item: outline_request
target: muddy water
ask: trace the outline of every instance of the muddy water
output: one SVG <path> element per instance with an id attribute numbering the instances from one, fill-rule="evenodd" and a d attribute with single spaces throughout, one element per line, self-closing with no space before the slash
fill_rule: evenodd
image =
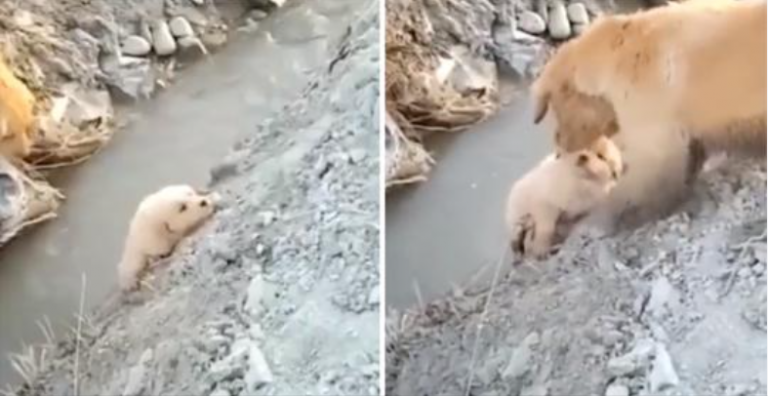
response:
<path id="1" fill-rule="evenodd" d="M 184 71 L 174 85 L 155 99 L 118 111 L 118 118 L 129 123 L 116 134 L 111 144 L 85 165 L 54 175 L 54 183 L 68 194 L 68 201 L 62 208 L 59 218 L 27 233 L 0 252 L 0 385 L 20 380 L 5 357 L 8 353 L 21 351 L 22 343 L 37 343 L 45 341 L 36 323 L 47 316 L 53 324 L 56 333 L 63 334 L 73 319 L 79 303 L 82 273 L 87 277 L 86 302 L 91 307 L 115 289 L 115 267 L 119 259 L 128 222 L 141 197 L 168 183 L 189 183 L 202 185 L 207 181 L 209 168 L 224 156 L 237 137 L 254 131 L 256 124 L 297 95 L 306 83 L 309 69 L 326 66 L 329 45 L 333 45 L 353 15 L 355 0 L 350 0 L 324 5 L 319 2 L 282 9 L 261 23 L 257 31 L 241 35 L 213 57 L 197 63 Z"/>
<path id="2" fill-rule="evenodd" d="M 466 132 L 445 137 L 428 143 L 438 163 L 426 183 L 389 194 L 386 204 L 386 258 L 387 305 L 397 308 L 405 308 L 418 302 L 417 292 L 425 302 L 447 292 L 453 284 L 458 285 L 482 268 L 498 260 L 504 235 L 503 210 L 507 192 L 512 183 L 544 156 L 550 148 L 550 136 L 545 128 L 533 126 L 531 102 L 521 89 L 496 116 Z"/>

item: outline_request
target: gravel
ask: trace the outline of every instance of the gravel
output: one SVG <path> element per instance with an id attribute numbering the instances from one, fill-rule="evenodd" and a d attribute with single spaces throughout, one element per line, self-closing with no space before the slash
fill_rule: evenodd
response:
<path id="1" fill-rule="evenodd" d="M 744 246 L 736 245 L 765 231 L 766 165 L 733 159 L 703 174 L 695 185 L 689 200 L 678 213 L 635 230 L 608 236 L 588 226 L 579 230 L 552 257 L 529 267 L 505 263 L 488 311 L 484 313 L 491 280 L 479 281 L 469 289 L 427 302 L 423 309 L 415 308 L 387 313 L 387 393 L 393 395 L 431 394 L 464 394 L 472 372 L 472 394 L 517 394 L 532 383 L 547 384 L 549 394 L 655 395 L 722 394 L 762 395 L 766 393 L 766 273 L 752 270 L 764 266 L 749 251 L 765 248 L 765 238 L 758 238 Z M 541 336 L 532 353 L 519 347 L 533 331 Z"/>

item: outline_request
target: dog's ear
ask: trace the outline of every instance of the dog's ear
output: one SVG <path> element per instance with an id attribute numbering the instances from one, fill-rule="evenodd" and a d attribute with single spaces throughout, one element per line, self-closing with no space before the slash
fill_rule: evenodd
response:
<path id="1" fill-rule="evenodd" d="M 534 94 L 534 124 L 539 124 L 543 119 L 548 112 L 550 99 L 550 95 L 547 91 L 547 93 L 538 93 Z"/>

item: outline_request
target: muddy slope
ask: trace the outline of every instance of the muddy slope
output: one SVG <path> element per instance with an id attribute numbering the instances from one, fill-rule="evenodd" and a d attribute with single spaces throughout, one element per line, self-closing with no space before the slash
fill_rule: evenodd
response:
<path id="1" fill-rule="evenodd" d="M 630 233 L 604 238 L 585 228 L 571 238 L 559 254 L 537 265 L 514 267 L 504 260 L 497 282 L 484 281 L 424 306 L 405 313 L 388 312 L 387 394 L 398 395 L 695 395 L 764 395 L 766 391 L 766 253 L 765 229 L 766 209 L 766 167 L 747 164 L 728 164 L 703 175 L 689 204 L 682 213 Z"/>
<path id="2" fill-rule="evenodd" d="M 225 206 L 195 239 L 188 241 L 151 283 L 155 290 L 126 302 L 112 299 L 84 323 L 79 349 L 75 338 L 59 346 L 32 384 L 18 393 L 27 395 L 204 394 L 228 395 L 249 394 L 349 394 L 372 395 L 378 393 L 378 206 L 378 2 L 369 2 L 334 52 L 328 69 L 318 74 L 299 100 L 287 106 L 235 147 L 230 156 L 212 171 L 212 187 L 225 195 Z"/>

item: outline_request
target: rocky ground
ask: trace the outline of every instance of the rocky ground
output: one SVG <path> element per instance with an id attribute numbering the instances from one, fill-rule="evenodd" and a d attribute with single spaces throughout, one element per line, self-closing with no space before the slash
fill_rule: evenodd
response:
<path id="1" fill-rule="evenodd" d="M 73 395 L 207 394 L 219 396 L 247 394 L 378 394 L 379 373 L 378 164 L 379 33 L 377 1 L 366 1 L 363 10 L 329 58 L 328 68 L 318 72 L 298 100 L 290 104 L 237 144 L 229 156 L 211 171 L 211 187 L 224 195 L 224 206 L 196 238 L 185 242 L 141 294 L 126 298 L 116 296 L 84 319 L 78 336 L 61 342 L 34 371 L 30 383 L 12 393 L 20 395 Z"/>
<path id="2" fill-rule="evenodd" d="M 703 175 L 684 210 L 669 218 L 620 235 L 606 236 L 586 228 L 573 235 L 557 255 L 541 263 L 513 267 L 508 258 L 489 268 L 478 279 L 444 297 L 403 312 L 387 312 L 387 395 L 609 395 L 766 395 L 766 166 L 729 161 Z M 575 2 L 486 2 L 469 4 L 465 10 L 434 17 L 437 21 L 464 20 L 463 24 L 441 26 L 444 34 L 492 56 L 499 68 L 523 77 L 534 76 L 550 44 L 579 32 L 572 15 Z M 552 9 L 557 8 L 562 23 L 570 22 L 571 33 L 556 37 Z M 612 10 L 614 3 L 585 4 L 589 16 Z M 500 273 L 495 280 L 491 276 L 498 267 Z"/>
<path id="3" fill-rule="evenodd" d="M 387 314 L 387 387 L 389 394 L 472 395 L 762 395 L 766 394 L 766 171 L 763 165 L 733 163 L 704 174 L 685 210 L 663 221 L 647 225 L 634 232 L 602 237 L 587 228 L 571 237 L 559 254 L 539 264 L 514 267 L 507 261 L 502 262 L 499 280 L 472 284 L 422 308 L 403 313 L 391 312 Z"/>

